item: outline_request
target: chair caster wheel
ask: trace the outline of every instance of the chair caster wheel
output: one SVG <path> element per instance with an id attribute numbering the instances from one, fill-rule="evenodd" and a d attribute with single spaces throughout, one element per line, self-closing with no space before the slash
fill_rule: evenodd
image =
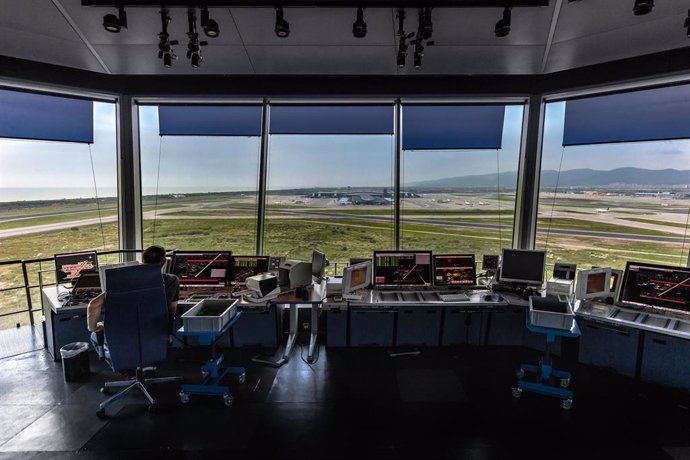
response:
<path id="1" fill-rule="evenodd" d="M 570 410 L 572 407 L 573 400 L 571 399 L 565 399 L 561 401 L 561 407 L 565 410 Z"/>
<path id="2" fill-rule="evenodd" d="M 246 379 L 246 373 L 243 373 L 239 375 L 237 381 L 238 379 L 238 383 L 241 384 L 245 383 Z"/>
<path id="3" fill-rule="evenodd" d="M 525 373 L 523 369 L 518 369 L 515 371 L 515 375 L 518 380 L 523 378 Z"/>
<path id="4" fill-rule="evenodd" d="M 234 401 L 234 397 L 231 395 L 223 395 L 223 403 L 228 407 L 232 405 Z"/>
<path id="5" fill-rule="evenodd" d="M 105 409 L 98 409 L 100 410 L 96 411 L 96 415 L 98 418 L 102 420 L 107 419 L 107 415 Z"/>
<path id="6" fill-rule="evenodd" d="M 179 393 L 180 400 L 182 404 L 186 404 L 189 403 L 190 399 L 190 397 L 188 394 L 184 393 L 180 392 L 182 393 Z"/>
<path id="7" fill-rule="evenodd" d="M 109 395 L 113 393 L 112 392 L 111 389 L 104 386 L 100 388 L 100 392 L 105 395 Z"/>
<path id="8" fill-rule="evenodd" d="M 566 388 L 568 387 L 570 383 L 570 379 L 568 378 L 563 378 L 561 379 L 560 380 L 560 386 L 564 388 Z"/>
<path id="9" fill-rule="evenodd" d="M 520 398 L 522 394 L 522 390 L 521 388 L 513 387 L 512 390 L 512 396 L 515 398 Z"/>

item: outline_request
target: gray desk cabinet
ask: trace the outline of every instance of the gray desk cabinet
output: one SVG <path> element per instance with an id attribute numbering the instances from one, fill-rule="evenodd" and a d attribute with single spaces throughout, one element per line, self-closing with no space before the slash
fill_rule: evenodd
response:
<path id="1" fill-rule="evenodd" d="M 443 306 L 427 305 L 419 305 L 407 306 L 398 306 L 398 319 L 396 331 L 396 345 L 401 346 L 421 345 L 428 346 L 438 346 L 440 337 Z"/>
<path id="2" fill-rule="evenodd" d="M 521 346 L 523 343 L 524 335 L 526 330 L 525 325 L 525 321 L 526 309 L 522 307 L 497 307 L 490 313 L 489 324 L 489 328 L 487 336 L 487 345 L 504 346 Z"/>
<path id="3" fill-rule="evenodd" d="M 475 307 L 467 306 L 450 306 L 445 308 L 442 336 L 442 345 L 446 346 L 453 345 L 483 345 L 485 334 L 485 313 L 481 310 Z"/>
<path id="4" fill-rule="evenodd" d="M 392 347 L 394 342 L 394 332 L 396 311 L 389 307 L 380 307 L 351 307 L 350 312 L 350 346 L 354 347 L 367 346 L 373 346 Z"/>
<path id="5" fill-rule="evenodd" d="M 242 307 L 243 316 L 232 329 L 233 346 L 237 347 L 251 347 L 274 348 L 278 346 L 277 322 L 275 305 L 271 305 L 267 307 L 263 306 L 253 307 Z"/>
<path id="6" fill-rule="evenodd" d="M 347 347 L 348 317 L 348 312 L 346 308 L 332 308 L 326 311 L 326 346 L 331 347 Z"/>
<path id="7" fill-rule="evenodd" d="M 581 332 L 579 340 L 579 362 L 585 364 L 610 370 L 614 372 L 631 377 L 635 377 L 638 358 L 638 348 L 640 333 L 637 329 L 579 318 L 577 319 Z"/>
<path id="8" fill-rule="evenodd" d="M 45 341 L 48 351 L 55 361 L 61 360 L 60 349 L 65 345 L 74 342 L 90 342 L 90 332 L 88 331 L 86 317 L 86 304 L 76 306 L 64 307 L 60 307 L 57 298 L 57 291 L 55 287 L 49 287 L 43 289 L 42 295 L 43 311 L 45 319 Z"/>
<path id="9" fill-rule="evenodd" d="M 690 340 L 645 331 L 641 368 L 641 380 L 682 389 L 690 390 Z"/>

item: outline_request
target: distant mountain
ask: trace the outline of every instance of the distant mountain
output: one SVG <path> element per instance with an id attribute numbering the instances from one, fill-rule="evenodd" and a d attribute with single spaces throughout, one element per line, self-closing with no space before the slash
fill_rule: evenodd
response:
<path id="1" fill-rule="evenodd" d="M 690 170 L 678 170 L 674 169 L 654 170 L 638 168 L 619 168 L 607 171 L 588 169 L 577 169 L 562 171 L 558 176 L 558 171 L 552 170 L 544 170 L 541 174 L 541 187 L 551 188 L 556 186 L 557 182 L 559 187 L 597 186 L 637 185 L 641 186 L 678 185 L 690 184 Z M 516 180 L 516 171 L 488 174 L 451 177 L 434 180 L 414 182 L 407 185 L 422 188 L 484 188 L 495 187 L 498 179 L 502 187 L 513 187 Z"/>

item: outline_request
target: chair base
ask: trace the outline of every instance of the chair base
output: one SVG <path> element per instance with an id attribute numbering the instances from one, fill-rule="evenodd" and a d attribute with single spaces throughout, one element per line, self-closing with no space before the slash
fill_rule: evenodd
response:
<path id="1" fill-rule="evenodd" d="M 174 382 L 182 380 L 181 376 L 153 378 L 143 378 L 143 371 L 140 367 L 136 372 L 136 378 L 133 380 L 126 380 L 106 382 L 101 390 L 106 393 L 109 389 L 120 388 L 124 388 L 123 390 L 105 400 L 99 404 L 99 409 L 95 414 L 100 418 L 104 418 L 106 415 L 105 408 L 111 404 L 123 398 L 128 394 L 138 389 L 145 396 L 149 403 L 149 410 L 155 407 L 156 402 L 147 390 L 146 385 Z"/>

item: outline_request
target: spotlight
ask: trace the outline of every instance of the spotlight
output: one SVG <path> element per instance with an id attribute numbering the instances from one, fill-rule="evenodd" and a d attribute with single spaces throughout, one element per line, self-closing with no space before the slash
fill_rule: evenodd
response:
<path id="1" fill-rule="evenodd" d="M 415 52 L 414 55 L 414 65 L 415 69 L 419 69 L 421 68 L 422 60 L 422 54 L 420 53 Z"/>
<path id="2" fill-rule="evenodd" d="M 397 56 L 397 64 L 398 68 L 404 68 L 406 63 L 406 53 L 403 51 L 398 51 Z"/>
<path id="3" fill-rule="evenodd" d="M 511 27 L 511 7 L 505 7 L 502 18 L 496 23 L 494 32 L 497 37 L 501 38 L 506 36 L 510 33 Z"/>
<path id="4" fill-rule="evenodd" d="M 123 6 L 118 6 L 118 16 L 111 14 L 106 14 L 103 18 L 103 26 L 106 31 L 113 33 L 119 33 L 122 28 L 127 28 L 127 16 Z"/>
<path id="5" fill-rule="evenodd" d="M 193 68 L 198 68 L 203 60 L 201 53 L 201 47 L 207 45 L 208 43 L 204 41 L 199 41 L 199 35 L 196 28 L 196 18 L 193 10 L 188 10 L 188 29 L 187 36 L 189 37 L 188 48 L 186 55 L 187 58 L 191 60 L 191 64 Z"/>
<path id="6" fill-rule="evenodd" d="M 173 59 L 178 59 L 171 47 L 180 43 L 176 40 L 172 41 L 169 40 L 169 35 L 167 29 L 169 23 L 171 19 L 165 10 L 161 10 L 161 17 L 162 29 L 159 35 L 158 54 L 158 58 L 163 60 L 164 67 L 168 68 L 172 67 L 172 63 Z"/>
<path id="7" fill-rule="evenodd" d="M 396 17 L 398 20 L 398 29 L 396 33 L 398 37 L 398 46 L 396 63 L 399 68 L 404 68 L 406 61 L 408 45 L 407 40 L 413 37 L 415 34 L 414 32 L 407 34 L 404 29 L 404 23 L 406 15 L 404 9 L 400 8 L 397 12 Z"/>
<path id="8" fill-rule="evenodd" d="M 277 37 L 281 38 L 285 38 L 289 36 L 290 31 L 289 27 L 289 23 L 284 19 L 284 13 L 282 7 L 276 7 L 276 19 L 275 26 L 274 30 Z"/>
<path id="9" fill-rule="evenodd" d="M 685 20 L 684 25 L 684 26 L 687 30 L 687 35 L 690 39 L 690 10 L 688 10 L 688 15 Z"/>
<path id="10" fill-rule="evenodd" d="M 209 18 L 208 8 L 205 6 L 201 8 L 201 25 L 204 31 L 205 35 L 211 38 L 215 38 L 218 37 L 220 32 L 218 24 L 215 20 Z"/>
<path id="11" fill-rule="evenodd" d="M 634 15 L 638 16 L 647 14 L 651 12 L 654 6 L 654 0 L 635 0 L 633 11 Z"/>
<path id="12" fill-rule="evenodd" d="M 433 29 L 432 21 L 431 16 L 431 8 L 426 8 L 423 10 L 420 9 L 419 14 L 419 26 L 417 35 L 424 40 L 428 40 L 432 37 Z"/>
<path id="13" fill-rule="evenodd" d="M 354 37 L 359 38 L 364 38 L 367 33 L 367 25 L 363 17 L 363 9 L 364 8 L 360 7 L 357 9 L 356 20 L 353 24 L 352 31 Z"/>

